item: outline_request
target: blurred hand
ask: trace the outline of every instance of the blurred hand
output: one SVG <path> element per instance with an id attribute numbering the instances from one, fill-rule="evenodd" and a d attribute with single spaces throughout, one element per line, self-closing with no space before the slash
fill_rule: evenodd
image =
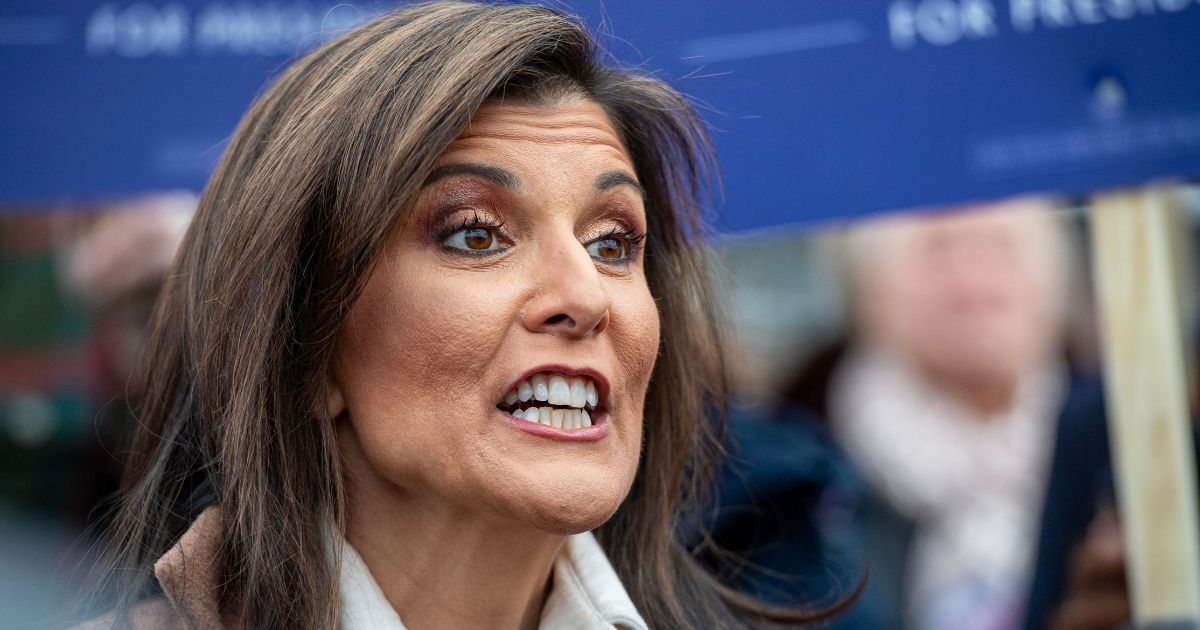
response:
<path id="1" fill-rule="evenodd" d="M 1120 526 L 1115 510 L 1107 508 L 1099 512 L 1090 527 L 1087 537 L 1072 553 L 1066 595 L 1063 602 L 1051 616 L 1047 628 L 1051 630 L 1115 630 L 1131 621 L 1131 605 L 1125 577 L 1125 567 Z"/>

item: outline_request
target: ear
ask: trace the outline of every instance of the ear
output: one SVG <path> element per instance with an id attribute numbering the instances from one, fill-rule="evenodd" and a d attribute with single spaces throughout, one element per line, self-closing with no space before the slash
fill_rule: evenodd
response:
<path id="1" fill-rule="evenodd" d="M 345 401 L 341 390 L 331 374 L 326 379 L 326 389 L 325 393 L 327 417 L 332 420 L 337 418 L 346 411 Z"/>

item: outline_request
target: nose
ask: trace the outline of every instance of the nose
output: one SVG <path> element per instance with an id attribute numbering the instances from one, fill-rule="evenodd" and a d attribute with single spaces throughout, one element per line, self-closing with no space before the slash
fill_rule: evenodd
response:
<path id="1" fill-rule="evenodd" d="M 532 332 L 582 338 L 602 332 L 607 327 L 610 316 L 610 300 L 600 272 L 584 247 L 572 235 L 546 250 L 537 262 L 535 275 L 536 289 L 523 314 L 523 325 Z"/>

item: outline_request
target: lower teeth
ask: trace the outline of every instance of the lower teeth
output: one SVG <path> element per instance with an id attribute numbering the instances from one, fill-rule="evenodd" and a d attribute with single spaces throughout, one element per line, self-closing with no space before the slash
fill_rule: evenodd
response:
<path id="1" fill-rule="evenodd" d="M 515 417 L 528 421 L 563 429 L 576 429 L 589 427 L 593 424 L 590 415 L 586 410 L 576 409 L 558 409 L 549 407 L 523 409 L 519 409 L 509 412 Z"/>

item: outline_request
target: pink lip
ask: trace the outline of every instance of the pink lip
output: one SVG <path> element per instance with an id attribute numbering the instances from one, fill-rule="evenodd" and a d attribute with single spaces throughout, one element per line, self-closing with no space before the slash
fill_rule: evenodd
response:
<path id="1" fill-rule="evenodd" d="M 596 385 L 599 404 L 597 408 L 606 408 L 610 387 L 608 380 L 598 371 L 590 367 L 574 368 L 560 364 L 546 364 L 526 371 L 521 376 L 511 383 L 507 387 L 501 394 L 501 398 L 506 394 L 514 390 L 520 383 L 536 374 L 544 372 L 556 373 L 566 377 L 585 376 L 591 379 Z"/>
<path id="2" fill-rule="evenodd" d="M 524 420 L 497 409 L 505 421 L 514 428 L 537 436 L 559 441 L 576 442 L 594 442 L 602 439 L 609 433 L 608 411 L 599 410 L 594 416 L 596 424 L 590 427 L 578 429 L 566 430 Z"/>

